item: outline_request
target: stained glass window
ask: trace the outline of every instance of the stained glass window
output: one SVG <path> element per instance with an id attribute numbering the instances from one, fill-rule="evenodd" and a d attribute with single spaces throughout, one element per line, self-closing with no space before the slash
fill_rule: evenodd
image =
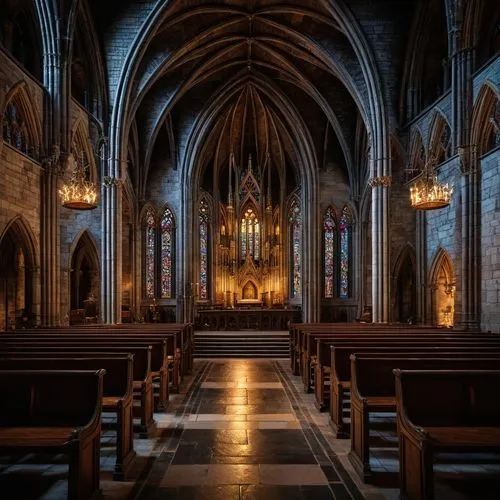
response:
<path id="1" fill-rule="evenodd" d="M 330 298 L 334 297 L 335 281 L 335 250 L 336 232 L 335 213 L 332 207 L 328 207 L 325 213 L 323 221 L 324 253 L 324 294 L 325 298 Z"/>
<path id="2" fill-rule="evenodd" d="M 156 243 L 156 227 L 155 214 L 153 209 L 148 209 L 145 218 L 145 274 L 146 296 L 149 298 L 155 298 L 155 265 Z"/>
<path id="3" fill-rule="evenodd" d="M 340 242 L 340 298 L 349 298 L 350 265 L 350 261 L 352 229 L 352 214 L 348 207 L 344 207 L 341 218 L 339 222 Z"/>
<path id="4" fill-rule="evenodd" d="M 245 210 L 244 215 L 241 221 L 240 237 L 241 243 L 241 260 L 246 259 L 247 253 L 256 260 L 259 260 L 260 254 L 260 224 L 254 209 L 249 207 Z"/>
<path id="5" fill-rule="evenodd" d="M 30 151 L 29 145 L 29 141 L 26 126 L 19 106 L 15 98 L 6 105 L 3 122 L 3 139 L 8 143 L 20 151 L 31 156 L 36 158 L 34 151 Z"/>
<path id="6" fill-rule="evenodd" d="M 200 272 L 199 295 L 199 299 L 206 300 L 209 298 L 208 289 L 209 255 L 209 209 L 206 200 L 202 200 L 200 204 L 199 221 L 200 258 Z"/>
<path id="7" fill-rule="evenodd" d="M 289 216 L 289 223 L 291 239 L 291 298 L 300 297 L 301 293 L 302 252 L 302 220 L 300 206 L 295 200 L 290 207 Z"/>
<path id="8" fill-rule="evenodd" d="M 497 99 L 492 109 L 492 114 L 490 122 L 493 124 L 493 129 L 490 144 L 488 145 L 490 150 L 500 145 L 500 99 Z"/>
<path id="9" fill-rule="evenodd" d="M 173 215 L 170 209 L 166 208 L 163 213 L 161 221 L 161 276 L 160 280 L 161 286 L 161 298 L 172 298 L 173 294 L 173 265 L 174 226 L 174 220 Z"/>

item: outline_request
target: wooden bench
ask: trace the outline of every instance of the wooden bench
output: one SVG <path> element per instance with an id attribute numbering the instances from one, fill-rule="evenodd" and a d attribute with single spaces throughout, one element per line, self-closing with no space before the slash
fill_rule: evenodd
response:
<path id="1" fill-rule="evenodd" d="M 151 361 L 151 346 L 137 346 L 123 345 L 119 347 L 102 345 L 76 345 L 64 346 L 43 344 L 28 342 L 23 343 L 19 342 L 13 345 L 6 345 L 0 341 L 0 354 L 6 357 L 39 357 L 43 356 L 70 357 L 75 355 L 91 357 L 101 357 L 105 355 L 120 355 L 130 354 L 134 355 L 133 384 L 134 400 L 139 401 L 139 406 L 133 406 L 134 417 L 140 418 L 140 423 L 138 430 L 140 437 L 147 438 L 155 427 L 153 416 L 154 406 L 152 392 Z"/>
<path id="2" fill-rule="evenodd" d="M 103 369 L 107 371 L 104 377 L 102 403 L 103 411 L 115 413 L 117 417 L 116 461 L 113 476 L 114 480 L 124 480 L 127 472 L 133 462 L 135 455 L 133 444 L 133 355 L 125 353 L 123 356 L 109 357 L 109 353 L 106 357 L 74 357 L 42 357 L 4 358 L 0 353 L 0 370 L 94 370 Z"/>
<path id="3" fill-rule="evenodd" d="M 500 370 L 500 354 L 495 357 L 491 357 L 491 353 L 484 353 L 484 357 L 468 358 L 461 352 L 456 358 L 452 353 L 444 357 L 440 353 L 435 358 L 433 353 L 412 353 L 408 355 L 398 355 L 398 357 L 373 357 L 361 354 L 351 356 L 351 371 L 352 375 L 351 394 L 351 450 L 348 456 L 358 475 L 366 482 L 371 479 L 369 430 L 370 430 L 369 416 L 371 412 L 386 413 L 392 413 L 396 412 L 395 378 L 392 371 L 397 368 L 408 370 L 420 369 L 469 370 Z"/>
<path id="4" fill-rule="evenodd" d="M 445 353 L 462 354 L 467 357 L 483 356 L 487 353 L 500 353 L 500 346 L 491 346 L 481 347 L 469 345 L 459 347 L 447 345 L 439 347 L 433 346 L 417 346 L 411 347 L 381 346 L 350 344 L 352 345 L 331 345 L 331 371 L 330 400 L 330 423 L 337 438 L 350 438 L 350 423 L 346 421 L 344 413 L 344 405 L 351 386 L 351 366 L 350 355 L 357 353 L 369 354 L 373 356 L 389 357 L 398 355 L 400 353 L 411 354 L 420 352 L 441 354 Z"/>
<path id="5" fill-rule="evenodd" d="M 489 451 L 500 452 L 500 400 L 497 395 L 500 384 L 500 371 L 473 371 L 469 370 L 451 371 L 432 371 L 428 370 L 406 371 L 394 369 L 397 410 L 397 418 L 400 453 L 400 487 L 401 497 L 410 500 L 434 500 L 434 480 L 433 463 L 434 453 L 438 451 L 462 452 L 467 451 Z"/>
<path id="6" fill-rule="evenodd" d="M 69 458 L 68 500 L 93 500 L 101 497 L 100 484 L 100 446 L 103 382 L 104 370 L 90 371 L 8 371 L 0 370 L 0 452 L 5 453 L 19 452 L 45 452 L 66 454 Z"/>
<path id="7" fill-rule="evenodd" d="M 172 387 L 173 392 L 178 391 L 179 377 L 179 366 L 178 357 L 173 355 L 176 351 L 175 336 L 171 335 L 127 334 L 119 336 L 115 334 L 97 333 L 91 331 L 84 333 L 70 330 L 63 335 L 61 333 L 45 332 L 38 334 L 28 333 L 24 335 L 16 334 L 8 334 L 0 338 L 0 343 L 10 344 L 21 342 L 35 342 L 52 344 L 60 346 L 79 344 L 100 345 L 121 346 L 125 344 L 151 346 L 151 374 L 153 382 L 158 381 L 154 388 L 155 411 L 163 411 L 168 407 L 170 371 L 177 386 Z"/>

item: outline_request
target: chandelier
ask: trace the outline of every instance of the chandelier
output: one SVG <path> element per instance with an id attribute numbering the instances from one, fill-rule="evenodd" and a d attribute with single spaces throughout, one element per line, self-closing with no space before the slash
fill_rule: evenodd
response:
<path id="1" fill-rule="evenodd" d="M 410 196 L 411 206 L 416 209 L 423 210 L 431 210 L 443 208 L 450 204 L 453 188 L 446 184 L 440 184 L 437 179 L 432 166 L 433 162 L 428 161 L 420 177 L 410 185 Z"/>
<path id="2" fill-rule="evenodd" d="M 90 210 L 97 207 L 97 189 L 95 184 L 88 179 L 87 172 L 88 169 L 82 157 L 80 161 L 76 161 L 71 154 L 68 158 L 68 165 L 73 164 L 69 181 L 64 183 L 59 191 L 62 201 L 62 206 L 66 208 L 77 210 Z"/>

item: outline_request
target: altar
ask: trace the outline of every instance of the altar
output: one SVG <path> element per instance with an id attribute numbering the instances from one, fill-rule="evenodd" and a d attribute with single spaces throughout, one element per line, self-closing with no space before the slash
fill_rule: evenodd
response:
<path id="1" fill-rule="evenodd" d="M 287 330 L 290 322 L 301 322 L 301 312 L 299 309 L 279 308 L 239 308 L 237 309 L 208 309 L 199 311 L 195 321 L 195 329 L 200 330 L 225 330 L 229 331 L 246 330 L 271 330 L 275 331 L 280 330 Z"/>

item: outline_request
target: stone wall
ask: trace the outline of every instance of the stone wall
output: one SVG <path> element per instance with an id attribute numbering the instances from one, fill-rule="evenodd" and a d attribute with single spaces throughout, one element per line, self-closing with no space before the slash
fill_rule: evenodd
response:
<path id="1" fill-rule="evenodd" d="M 481 317 L 481 329 L 500 333 L 500 149 L 498 148 L 481 158 L 481 217 L 482 221 L 481 244 L 481 302 L 482 306 Z"/>

